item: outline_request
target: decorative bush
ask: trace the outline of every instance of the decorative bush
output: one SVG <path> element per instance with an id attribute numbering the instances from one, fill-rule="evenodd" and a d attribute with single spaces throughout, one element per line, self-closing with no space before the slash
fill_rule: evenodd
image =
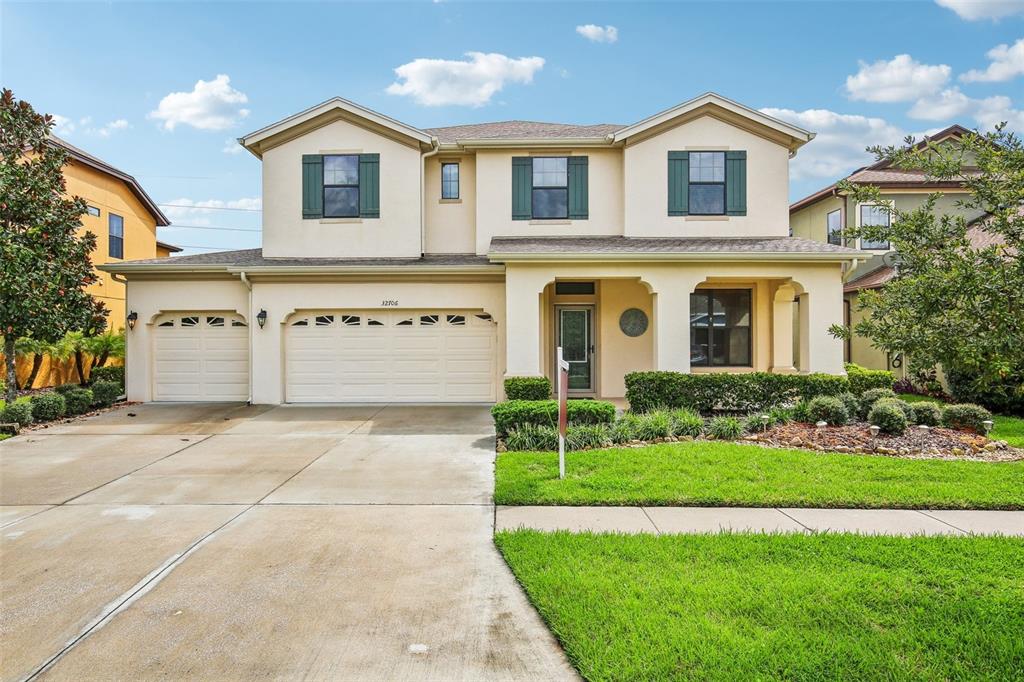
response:
<path id="1" fill-rule="evenodd" d="M 895 377 L 891 372 L 884 370 L 871 370 L 852 363 L 847 363 L 845 367 L 849 384 L 849 391 L 858 397 L 870 389 L 884 388 L 892 390 L 895 383 Z"/>
<path id="2" fill-rule="evenodd" d="M 696 438 L 700 436 L 704 428 L 704 420 L 700 415 L 693 411 L 685 408 L 673 410 L 669 413 L 671 423 L 671 431 L 673 436 L 685 436 Z"/>
<path id="3" fill-rule="evenodd" d="M 633 413 L 626 413 L 611 425 L 610 437 L 614 443 L 619 444 L 626 443 L 639 438 L 638 433 L 641 416 Z"/>
<path id="4" fill-rule="evenodd" d="M 103 366 L 94 368 L 90 374 L 90 379 L 94 384 L 105 381 L 118 384 L 123 391 L 125 384 L 125 366 Z"/>
<path id="5" fill-rule="evenodd" d="M 882 403 L 894 405 L 903 412 L 905 418 L 909 424 L 915 423 L 915 412 L 913 406 L 909 403 L 903 400 L 896 398 L 883 398 L 875 402 L 875 405 Z"/>
<path id="6" fill-rule="evenodd" d="M 734 440 L 739 438 L 743 432 L 743 425 L 739 418 L 728 416 L 719 416 L 711 419 L 707 426 L 706 433 L 708 437 L 720 440 Z"/>
<path id="7" fill-rule="evenodd" d="M 123 394 L 122 387 L 117 383 L 106 381 L 95 382 L 92 389 L 95 405 L 99 407 L 109 407 Z"/>
<path id="8" fill-rule="evenodd" d="M 72 416 L 82 414 L 89 411 L 94 401 L 94 396 L 91 390 L 79 387 L 67 392 L 63 395 L 66 405 L 66 414 Z"/>
<path id="9" fill-rule="evenodd" d="M 67 383 L 57 386 L 53 389 L 59 394 L 64 395 L 72 391 L 77 390 L 84 388 L 80 384 L 76 383 Z"/>
<path id="10" fill-rule="evenodd" d="M 63 396 L 55 392 L 46 392 L 32 396 L 30 400 L 33 418 L 37 421 L 41 422 L 54 420 L 64 416 L 66 409 L 66 404 Z"/>
<path id="11" fill-rule="evenodd" d="M 33 419 L 32 406 L 29 401 L 19 400 L 6 405 L 0 413 L 0 422 L 5 423 L 16 423 L 23 427 L 32 423 Z"/>
<path id="12" fill-rule="evenodd" d="M 495 423 L 495 428 L 499 436 L 504 436 L 514 429 L 526 424 L 557 427 L 558 415 L 558 403 L 554 400 L 511 400 L 495 404 L 490 411 Z M 567 416 L 570 425 L 589 424 L 609 424 L 614 421 L 616 410 L 612 403 L 593 400 L 569 400 L 567 404 Z"/>
<path id="13" fill-rule="evenodd" d="M 591 424 L 574 426 L 567 429 L 566 446 L 567 450 L 578 450 L 608 447 L 613 445 L 610 426 L 606 424 Z"/>
<path id="14" fill-rule="evenodd" d="M 862 417 L 866 417 L 870 411 L 875 402 L 884 398 L 897 398 L 895 392 L 890 389 L 880 388 L 867 390 L 861 395 L 859 412 Z"/>
<path id="15" fill-rule="evenodd" d="M 797 422 L 808 423 L 814 421 L 810 411 L 809 401 L 803 400 L 799 400 L 791 410 L 792 420 Z"/>
<path id="16" fill-rule="evenodd" d="M 936 426 L 941 423 L 942 411 L 937 404 L 930 402 L 920 402 L 912 405 L 914 416 L 914 421 L 921 425 Z"/>
<path id="17" fill-rule="evenodd" d="M 902 409 L 893 401 L 877 401 L 868 414 L 868 420 L 870 424 L 877 426 L 884 433 L 894 435 L 902 435 L 906 430 L 908 425 L 906 416 Z"/>
<path id="18" fill-rule="evenodd" d="M 651 371 L 626 374 L 627 399 L 633 412 L 646 412 L 656 409 L 688 408 L 704 414 L 717 410 L 748 412 L 761 411 L 792 402 L 798 398 L 810 399 L 822 395 L 836 395 L 849 391 L 849 383 L 846 377 L 823 374 L 774 374 L 762 372 L 739 374 L 687 374 L 675 372 Z"/>
<path id="19" fill-rule="evenodd" d="M 981 406 L 969 403 L 947 405 L 943 410 L 941 422 L 943 426 L 955 429 L 970 429 L 980 434 L 984 433 L 983 422 L 992 418 L 991 413 Z"/>
<path id="20" fill-rule="evenodd" d="M 945 375 L 954 399 L 961 404 L 977 404 L 996 413 L 1024 416 L 1024 367 L 1011 368 L 1001 381 L 995 381 L 979 386 L 977 373 L 953 368 L 945 368 Z"/>
<path id="21" fill-rule="evenodd" d="M 844 403 L 840 398 L 832 396 L 819 396 L 809 401 L 808 408 L 811 419 L 815 422 L 824 421 L 831 425 L 837 426 L 846 424 L 849 419 L 849 415 L 846 407 Z"/>
<path id="22" fill-rule="evenodd" d="M 546 377 L 509 377 L 504 380 L 504 387 L 507 400 L 549 400 L 552 396 L 552 388 L 551 381 Z"/>
<path id="23" fill-rule="evenodd" d="M 842 402 L 847 412 L 848 418 L 852 420 L 856 419 L 860 413 L 860 401 L 858 397 L 851 392 L 846 392 L 837 396 Z"/>
<path id="24" fill-rule="evenodd" d="M 665 438 L 672 435 L 672 420 L 668 412 L 663 410 L 658 410 L 640 415 L 636 426 L 637 438 L 646 441 L 651 441 L 660 438 Z"/>
<path id="25" fill-rule="evenodd" d="M 546 451 L 557 450 L 558 444 L 558 434 L 556 428 L 549 426 L 540 426 L 526 423 L 512 430 L 508 433 L 505 441 L 507 449 L 513 451 Z"/>

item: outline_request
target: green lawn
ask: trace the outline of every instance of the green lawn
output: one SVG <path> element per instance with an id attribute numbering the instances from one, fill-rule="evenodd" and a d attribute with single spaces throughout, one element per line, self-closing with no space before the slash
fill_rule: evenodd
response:
<path id="1" fill-rule="evenodd" d="M 496 542 L 519 581 L 580 672 L 587 680 L 1007 680 L 1024 678 L 1024 540 L 995 537 L 888 537 L 839 534 L 634 536 L 556 533 L 523 530 L 496 534 Z"/>
<path id="2" fill-rule="evenodd" d="M 1015 447 L 1024 448 L 1024 418 L 997 415 L 993 417 L 994 426 L 990 438 L 1004 440 L 1010 445 Z M 945 404 L 940 401 L 931 397 L 908 394 L 900 394 L 900 398 L 908 402 L 934 402 L 940 405 Z"/>
<path id="3" fill-rule="evenodd" d="M 768 449 L 753 445 L 699 441 L 645 447 L 571 452 L 566 455 L 567 478 L 558 481 L 556 453 L 512 452 L 497 457 L 495 499 L 498 505 L 652 505 L 934 508 L 1024 509 L 1024 462 L 1002 463 L 899 459 L 886 457 L 819 453 L 803 450 Z"/>

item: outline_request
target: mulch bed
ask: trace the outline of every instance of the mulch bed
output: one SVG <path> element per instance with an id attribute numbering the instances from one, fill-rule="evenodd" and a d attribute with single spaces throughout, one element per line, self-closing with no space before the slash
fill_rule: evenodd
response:
<path id="1" fill-rule="evenodd" d="M 970 460 L 996 462 L 1024 460 L 1024 449 L 1009 447 L 1005 441 L 995 440 L 973 433 L 938 427 L 923 429 L 913 425 L 901 436 L 881 434 L 872 438 L 867 422 L 860 422 L 842 426 L 830 426 L 819 428 L 812 424 L 795 422 L 771 427 L 766 432 L 745 436 L 745 441 L 776 447 L 799 448 L 853 454 L 869 454 L 918 459 Z"/>

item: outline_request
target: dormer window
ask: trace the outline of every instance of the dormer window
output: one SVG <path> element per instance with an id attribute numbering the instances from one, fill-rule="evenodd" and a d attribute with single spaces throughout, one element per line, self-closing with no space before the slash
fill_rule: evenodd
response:
<path id="1" fill-rule="evenodd" d="M 359 155 L 323 155 L 323 197 L 324 217 L 329 218 L 359 217 Z"/>

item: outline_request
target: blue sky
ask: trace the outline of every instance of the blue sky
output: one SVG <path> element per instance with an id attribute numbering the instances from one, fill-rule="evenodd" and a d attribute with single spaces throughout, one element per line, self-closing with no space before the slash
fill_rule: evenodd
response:
<path id="1" fill-rule="evenodd" d="M 937 130 L 951 123 L 987 127 L 1001 119 L 1024 131 L 1024 0 L 950 0 L 905 2 L 531 3 L 518 4 L 441 2 L 397 3 L 15 3 L 0 2 L 0 82 L 40 110 L 61 116 L 58 135 L 136 176 L 178 225 L 160 230 L 160 239 L 192 247 L 241 248 L 259 246 L 259 160 L 236 149 L 232 139 L 338 94 L 418 127 L 513 119 L 585 123 L 631 123 L 710 89 L 820 133 L 792 162 L 791 199 L 820 188 L 870 159 L 862 150 L 867 143 L 897 143 L 904 134 Z"/>

